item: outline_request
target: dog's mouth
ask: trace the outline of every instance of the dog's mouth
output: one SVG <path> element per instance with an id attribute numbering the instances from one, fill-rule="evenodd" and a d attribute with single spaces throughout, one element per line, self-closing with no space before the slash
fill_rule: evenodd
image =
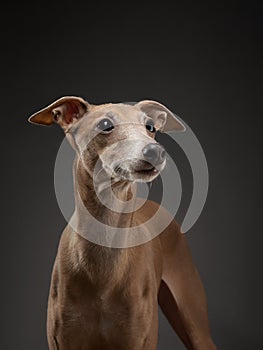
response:
<path id="1" fill-rule="evenodd" d="M 139 166 L 135 166 L 132 171 L 132 173 L 136 173 L 140 174 L 145 175 L 155 174 L 159 172 L 156 167 L 155 167 L 151 164 L 146 161 L 143 161 Z"/>
<path id="2" fill-rule="evenodd" d="M 157 177 L 162 169 L 159 169 L 148 162 L 146 161 L 140 161 L 135 164 L 127 167 L 127 165 L 123 166 L 119 164 L 114 167 L 114 173 L 116 176 L 126 180 L 133 181 L 139 180 L 140 181 L 150 181 L 154 178 Z"/>

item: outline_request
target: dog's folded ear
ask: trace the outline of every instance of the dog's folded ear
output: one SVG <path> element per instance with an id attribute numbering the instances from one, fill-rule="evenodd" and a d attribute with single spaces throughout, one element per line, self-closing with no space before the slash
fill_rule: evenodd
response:
<path id="1" fill-rule="evenodd" d="M 57 100 L 51 104 L 29 117 L 29 122 L 36 124 L 44 125 L 46 126 L 50 125 L 55 122 L 61 125 L 64 130 L 68 129 L 72 124 L 78 120 L 88 111 L 90 106 L 89 103 L 80 97 L 70 96 L 66 96 Z"/>
<path id="2" fill-rule="evenodd" d="M 186 129 L 182 122 L 179 119 L 179 118 L 166 107 L 160 103 L 155 101 L 149 100 L 144 100 L 139 102 L 135 105 L 138 107 L 150 117 L 154 120 L 156 129 L 162 132 L 175 131 L 185 131 Z"/>

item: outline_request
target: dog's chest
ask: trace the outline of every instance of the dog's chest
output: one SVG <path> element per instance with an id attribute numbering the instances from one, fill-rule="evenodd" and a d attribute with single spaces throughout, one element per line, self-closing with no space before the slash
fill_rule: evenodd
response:
<path id="1" fill-rule="evenodd" d="M 125 349 L 145 349 L 141 342 L 148 338 L 157 321 L 157 313 L 158 309 L 157 298 L 160 276 L 157 266 L 160 266 L 158 253 L 151 243 L 128 250 L 104 250 L 94 247 L 89 252 L 87 244 L 77 251 L 78 260 L 75 255 L 71 256 L 74 263 L 66 264 L 55 270 L 52 284 L 58 292 L 50 294 L 50 314 L 49 323 L 55 332 L 60 334 L 63 339 L 70 341 L 72 333 L 78 332 L 80 345 L 84 341 L 94 345 L 95 348 L 108 349 L 107 344 L 115 344 L 117 349 L 119 345 L 120 337 L 122 344 L 125 344 Z M 60 259 L 60 263 L 65 260 Z"/>

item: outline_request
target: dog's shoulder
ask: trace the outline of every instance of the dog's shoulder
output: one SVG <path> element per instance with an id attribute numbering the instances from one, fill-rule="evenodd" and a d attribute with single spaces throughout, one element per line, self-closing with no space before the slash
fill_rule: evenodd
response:
<path id="1" fill-rule="evenodd" d="M 173 215 L 164 207 L 162 206 L 158 203 L 154 201 L 150 200 L 140 199 L 144 201 L 143 205 L 139 208 L 138 213 L 143 213 L 145 216 L 152 217 L 155 215 L 158 215 L 158 219 L 164 222 L 172 223 L 172 225 L 175 225 L 179 230 L 179 226 L 174 219 Z"/>
<path id="2" fill-rule="evenodd" d="M 136 213 L 138 217 L 140 222 L 147 222 L 147 227 L 153 226 L 152 229 L 160 231 L 159 235 L 162 239 L 166 239 L 167 236 L 173 236 L 181 233 L 180 229 L 180 225 L 176 221 L 171 213 L 167 209 L 156 202 L 151 200 L 145 200 L 144 204 L 138 209 Z"/>
<path id="3" fill-rule="evenodd" d="M 147 210 L 147 216 L 150 217 L 156 216 L 156 219 L 154 220 L 156 227 L 163 227 L 163 228 L 159 235 L 158 234 L 159 239 L 164 247 L 169 246 L 174 246 L 179 239 L 184 236 L 181 232 L 180 226 L 169 211 L 158 203 L 154 201 L 147 200 L 144 205 Z"/>

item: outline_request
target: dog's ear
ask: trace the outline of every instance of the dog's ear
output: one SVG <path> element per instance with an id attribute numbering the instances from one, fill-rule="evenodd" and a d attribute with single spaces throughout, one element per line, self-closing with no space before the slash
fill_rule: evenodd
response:
<path id="1" fill-rule="evenodd" d="M 31 123 L 43 125 L 48 126 L 55 122 L 56 123 L 60 124 L 63 129 L 66 130 L 74 123 L 78 120 L 88 111 L 90 106 L 88 102 L 83 99 L 79 97 L 71 96 L 66 96 L 57 100 L 51 104 L 39 111 L 34 114 L 28 119 Z"/>
<path id="2" fill-rule="evenodd" d="M 167 108 L 163 105 L 158 102 L 150 100 L 144 100 L 139 102 L 135 105 L 138 107 L 150 117 L 154 120 L 156 129 L 162 132 L 175 131 L 173 130 L 180 131 L 185 131 L 185 127 L 175 114 L 173 113 Z"/>

